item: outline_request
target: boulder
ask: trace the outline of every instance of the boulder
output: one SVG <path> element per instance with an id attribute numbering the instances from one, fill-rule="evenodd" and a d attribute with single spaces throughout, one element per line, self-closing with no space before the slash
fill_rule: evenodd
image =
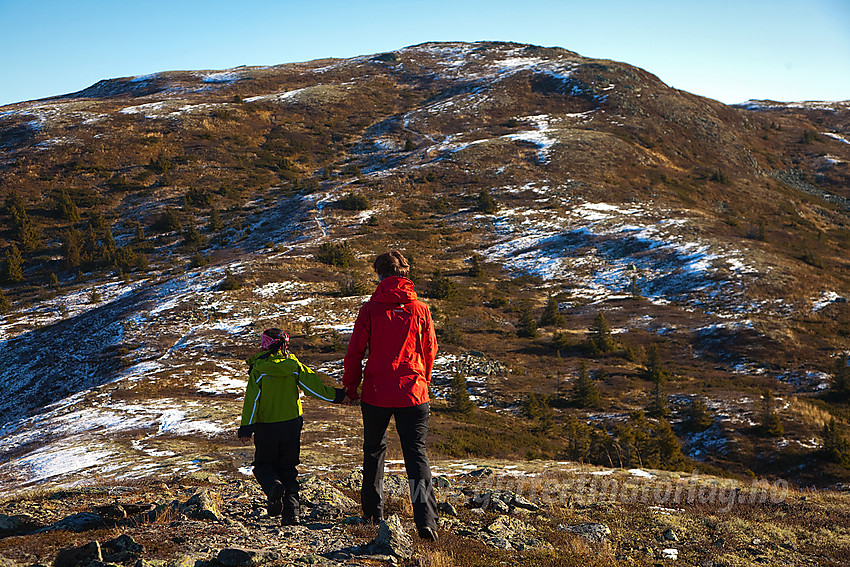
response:
<path id="1" fill-rule="evenodd" d="M 356 502 L 343 494 L 340 490 L 321 480 L 314 476 L 308 478 L 300 485 L 300 498 L 302 502 L 311 506 L 315 506 L 324 505 L 328 507 L 342 510 L 359 507 Z"/>
<path id="2" fill-rule="evenodd" d="M 116 563 L 125 563 L 134 562 L 139 559 L 140 554 L 144 553 L 144 547 L 133 540 L 131 536 L 125 534 L 101 544 L 102 550 L 103 560 L 107 562 Z"/>
<path id="3" fill-rule="evenodd" d="M 480 468 L 465 474 L 464 476 L 472 478 L 482 478 L 491 476 L 494 474 L 491 468 L 486 467 L 484 468 Z"/>
<path id="4" fill-rule="evenodd" d="M 105 525 L 104 519 L 98 514 L 90 512 L 83 512 L 69 516 L 50 526 L 41 529 L 40 532 L 59 531 L 68 531 L 78 533 L 102 527 Z"/>
<path id="5" fill-rule="evenodd" d="M 362 468 L 357 468 L 352 471 L 348 476 L 339 483 L 343 488 L 354 490 L 359 490 L 362 488 L 363 474 Z"/>
<path id="6" fill-rule="evenodd" d="M 253 567 L 271 561 L 277 560 L 278 556 L 275 552 L 264 550 L 235 547 L 222 549 L 217 556 L 217 561 L 226 567 Z"/>
<path id="7" fill-rule="evenodd" d="M 18 534 L 22 529 L 22 523 L 20 519 L 16 517 L 3 514 L 0 514 L 0 537 L 5 537 Z"/>
<path id="8" fill-rule="evenodd" d="M 589 541 L 598 543 L 605 542 L 611 534 L 611 530 L 606 524 L 596 523 L 586 523 L 572 526 L 564 526 L 564 530 L 582 537 Z"/>
<path id="9" fill-rule="evenodd" d="M 412 557 L 413 549 L 413 541 L 411 536 L 404 531 L 400 520 L 397 515 L 393 515 L 380 523 L 376 538 L 367 546 L 367 553 L 375 555 L 389 555 L 403 559 L 408 559 Z"/>
<path id="10" fill-rule="evenodd" d="M 533 527 L 519 519 L 508 516 L 501 516 L 485 529 L 491 534 L 508 538 L 508 539 L 521 538 L 534 531 Z"/>
<path id="11" fill-rule="evenodd" d="M 85 545 L 79 547 L 63 549 L 58 553 L 53 565 L 55 567 L 86 567 L 91 563 L 95 561 L 101 562 L 103 559 L 100 543 L 95 540 Z"/>
<path id="12" fill-rule="evenodd" d="M 442 514 L 454 517 L 458 516 L 457 515 L 457 511 L 455 507 L 449 502 L 440 502 L 438 505 L 438 511 Z"/>
<path id="13" fill-rule="evenodd" d="M 180 512 L 193 519 L 200 520 L 221 521 L 224 517 L 218 506 L 218 494 L 211 491 L 205 488 L 201 488 L 196 491 L 185 503 L 180 506 Z"/>
<path id="14" fill-rule="evenodd" d="M 512 494 L 509 502 L 511 507 L 519 508 L 531 511 L 535 511 L 539 510 L 539 506 L 533 503 L 520 495 Z"/>

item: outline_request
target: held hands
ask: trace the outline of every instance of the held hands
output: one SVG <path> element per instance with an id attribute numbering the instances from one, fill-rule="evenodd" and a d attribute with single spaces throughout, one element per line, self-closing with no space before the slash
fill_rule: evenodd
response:
<path id="1" fill-rule="evenodd" d="M 357 405 L 359 401 L 359 399 L 353 399 L 346 395 L 342 401 L 342 405 L 351 406 Z"/>
<path id="2" fill-rule="evenodd" d="M 240 436 L 239 439 L 242 445 L 246 445 L 250 443 L 251 439 L 251 437 L 249 436 Z"/>

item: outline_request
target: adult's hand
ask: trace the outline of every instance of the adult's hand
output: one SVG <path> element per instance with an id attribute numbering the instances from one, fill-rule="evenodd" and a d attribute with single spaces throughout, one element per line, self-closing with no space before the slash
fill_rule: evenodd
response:
<path id="1" fill-rule="evenodd" d="M 359 399 L 353 399 L 346 395 L 342 402 L 343 405 L 351 406 L 356 405 L 359 401 Z"/>
<path id="2" fill-rule="evenodd" d="M 242 445 L 246 445 L 251 441 L 251 437 L 247 437 L 243 436 L 244 437 L 239 437 L 239 439 L 242 444 Z"/>

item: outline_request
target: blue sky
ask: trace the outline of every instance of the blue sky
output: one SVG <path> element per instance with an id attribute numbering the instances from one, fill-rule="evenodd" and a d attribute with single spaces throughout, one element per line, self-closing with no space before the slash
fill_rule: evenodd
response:
<path id="1" fill-rule="evenodd" d="M 497 40 L 563 47 L 589 57 L 624 61 L 654 73 L 671 86 L 732 104 L 757 97 L 778 100 L 850 100 L 850 0 L 677 0 L 588 0 L 581 2 L 566 0 L 426 0 L 299 1 L 205 0 L 0 0 L 0 105 L 77 91 L 105 78 L 124 77 L 169 70 L 223 69 L 240 65 L 268 65 L 330 57 L 346 57 L 383 52 L 423 42 Z"/>

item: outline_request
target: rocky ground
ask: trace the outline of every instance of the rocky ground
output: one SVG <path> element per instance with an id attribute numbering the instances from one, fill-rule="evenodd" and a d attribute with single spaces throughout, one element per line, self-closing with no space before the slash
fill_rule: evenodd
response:
<path id="1" fill-rule="evenodd" d="M 641 470 L 595 469 L 566 462 L 538 462 L 435 463 L 435 469 L 448 471 L 435 480 L 441 516 L 438 543 L 426 542 L 415 536 L 406 478 L 393 472 L 386 475 L 387 520 L 379 526 L 362 525 L 357 512 L 361 471 L 343 467 L 322 475 L 302 474 L 303 524 L 285 527 L 266 513 L 264 497 L 253 479 L 227 479 L 213 474 L 115 485 L 96 485 L 20 494 L 0 504 L 0 564 L 4 567 L 47 565 L 58 567 L 223 567 L 297 565 L 649 565 L 672 564 L 711 566 L 764 565 L 842 565 L 850 551 L 850 492 L 798 492 L 780 483 L 725 481 L 704 475 Z"/>

